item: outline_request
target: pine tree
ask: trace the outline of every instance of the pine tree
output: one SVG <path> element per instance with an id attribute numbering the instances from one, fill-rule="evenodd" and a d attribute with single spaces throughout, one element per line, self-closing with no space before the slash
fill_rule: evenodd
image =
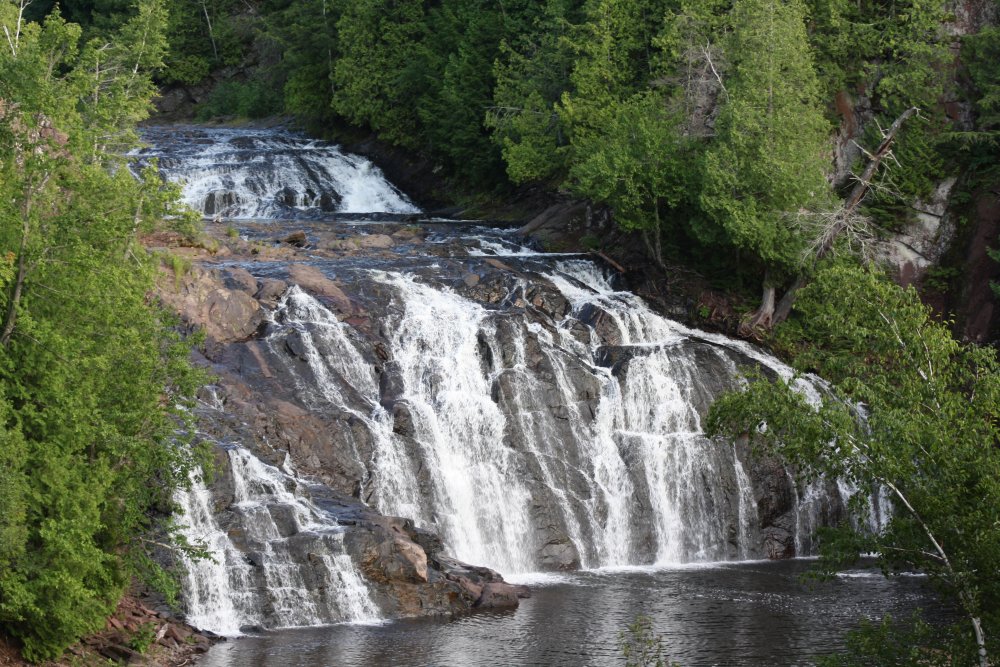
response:
<path id="1" fill-rule="evenodd" d="M 732 61 L 730 77 L 724 83 L 723 106 L 717 120 L 715 137 L 704 158 L 700 203 L 705 216 L 693 231 L 710 243 L 722 236 L 725 242 L 753 256 L 767 269 L 763 302 L 752 324 L 767 325 L 773 312 L 775 284 L 794 270 L 803 249 L 795 218 L 801 210 L 816 207 L 827 199 L 829 187 L 825 179 L 828 126 L 818 100 L 818 84 L 809 53 L 801 0 L 737 0 L 732 15 L 732 34 L 727 49 Z"/>

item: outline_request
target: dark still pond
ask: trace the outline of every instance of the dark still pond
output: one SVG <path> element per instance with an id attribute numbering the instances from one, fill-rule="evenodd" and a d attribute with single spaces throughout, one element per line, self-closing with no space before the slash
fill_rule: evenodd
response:
<path id="1" fill-rule="evenodd" d="M 843 646 L 844 634 L 862 617 L 879 618 L 886 613 L 902 618 L 918 607 L 931 608 L 935 604 L 920 576 L 886 580 L 874 570 L 851 570 L 826 583 L 802 583 L 800 577 L 812 564 L 802 561 L 723 564 L 673 569 L 581 572 L 530 581 L 534 594 L 515 611 L 499 613 L 483 612 L 452 620 L 407 620 L 372 626 L 350 625 L 280 631 L 217 644 L 199 663 L 202 667 L 437 666 L 513 665 L 624 665 L 618 645 L 618 635 L 639 613 L 649 616 L 670 658 L 687 667 L 697 665 L 809 665 L 815 656 L 837 651 Z"/>

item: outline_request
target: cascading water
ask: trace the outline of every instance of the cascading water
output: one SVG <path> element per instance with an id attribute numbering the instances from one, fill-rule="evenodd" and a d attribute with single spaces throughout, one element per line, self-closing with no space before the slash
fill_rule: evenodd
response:
<path id="1" fill-rule="evenodd" d="M 262 462 L 244 448 L 229 448 L 227 455 L 233 490 L 232 503 L 224 510 L 230 522 L 224 527 L 217 522 L 213 498 L 199 475 L 194 476 L 191 489 L 179 491 L 176 500 L 184 514 L 183 535 L 191 545 L 203 545 L 209 558 L 185 559 L 184 591 L 188 622 L 199 628 L 230 636 L 241 634 L 246 628 L 308 626 L 345 622 L 370 622 L 378 620 L 380 613 L 350 556 L 343 552 L 343 529 L 334 518 L 310 502 L 301 482 L 290 474 Z"/>
<path id="2" fill-rule="evenodd" d="M 797 485 L 782 468 L 761 473 L 738 444 L 715 442 L 703 435 L 702 418 L 717 396 L 742 385 L 742 367 L 755 364 L 790 381 L 815 405 L 822 388 L 749 344 L 687 328 L 654 312 L 636 295 L 615 289 L 613 277 L 591 261 L 538 252 L 497 231 L 441 229 L 424 255 L 363 257 L 329 218 L 340 212 L 413 214 L 418 210 L 365 160 L 295 135 L 276 131 L 149 128 L 145 137 L 156 144 L 142 159 L 157 157 L 166 177 L 183 182 L 186 202 L 207 216 L 230 218 L 314 218 L 308 234 L 340 234 L 329 247 L 348 247 L 343 256 L 301 256 L 311 275 L 339 281 L 351 295 L 327 301 L 292 284 L 281 297 L 251 355 L 287 383 L 288 398 L 337 424 L 325 444 L 359 473 L 341 488 L 388 515 L 405 517 L 440 534 L 450 555 L 509 574 L 558 569 L 615 567 L 801 555 L 812 549 L 811 532 L 837 512 L 829 484 Z M 344 526 L 310 499 L 309 486 L 290 473 L 261 462 L 244 448 L 227 449 L 231 490 L 211 495 L 200 481 L 177 498 L 187 515 L 189 541 L 203 541 L 214 559 L 190 562 L 185 587 L 189 618 L 195 625 L 229 635 L 248 627 L 278 627 L 375 620 L 381 614 L 368 587 L 344 547 Z M 782 484 L 792 509 L 761 517 L 763 487 Z M 294 279 L 284 260 L 240 265 L 258 277 Z M 875 499 L 873 529 L 889 508 Z M 395 242 L 380 230 L 380 249 Z M 460 239 L 457 257 L 443 246 Z M 262 240 L 277 237 L 265 222 Z M 841 484 L 839 497 L 857 493 Z M 474 286 L 493 280 L 481 293 Z"/>
<path id="3" fill-rule="evenodd" d="M 300 218 L 304 216 L 340 213 L 381 213 L 414 214 L 420 210 L 384 178 L 378 168 L 365 158 L 341 152 L 336 146 L 290 133 L 271 130 L 185 128 L 147 128 L 142 135 L 155 146 L 138 152 L 141 164 L 155 158 L 164 177 L 183 184 L 183 202 L 205 216 L 232 219 L 265 218 Z"/>
<path id="4" fill-rule="evenodd" d="M 762 557 L 753 488 L 735 447 L 725 447 L 703 436 L 700 416 L 718 393 L 740 385 L 739 365 L 755 361 L 788 378 L 793 371 L 748 345 L 688 329 L 652 312 L 634 295 L 616 291 L 590 261 L 560 262 L 547 277 L 570 303 L 570 309 L 554 321 L 533 321 L 515 311 L 491 310 L 448 289 L 427 284 L 410 275 L 376 270 L 366 275 L 390 291 L 393 303 L 380 327 L 387 333 L 388 360 L 379 378 L 350 327 L 305 292 L 293 287 L 279 305 L 268 344 L 317 410 L 325 401 L 365 422 L 374 442 L 372 460 L 367 461 L 369 498 L 383 513 L 408 517 L 441 533 L 453 554 L 510 573 L 557 567 L 598 567 Z M 818 525 L 820 507 L 811 496 L 798 506 L 796 544 L 804 554 L 810 547 L 805 533 Z M 611 325 L 602 334 L 619 342 L 609 347 L 583 319 L 599 311 Z M 818 400 L 817 390 L 803 380 L 802 389 Z M 304 366 L 282 350 L 294 346 Z"/>

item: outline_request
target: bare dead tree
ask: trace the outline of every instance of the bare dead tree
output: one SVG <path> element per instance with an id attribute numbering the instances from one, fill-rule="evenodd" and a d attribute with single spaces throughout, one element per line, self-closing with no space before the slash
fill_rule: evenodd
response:
<path id="1" fill-rule="evenodd" d="M 214 57 L 217 61 L 219 56 L 213 28 L 211 20 L 205 0 L 200 1 L 201 6 L 208 30 L 208 32 L 213 51 Z"/>
<path id="2" fill-rule="evenodd" d="M 718 103 L 720 97 L 728 99 L 728 92 L 725 86 L 723 76 L 726 70 L 726 61 L 722 49 L 710 41 L 703 44 L 691 44 L 682 55 L 684 61 L 683 78 L 680 83 L 684 91 L 683 99 L 685 120 L 682 129 L 683 134 L 687 136 L 708 138 L 714 134 L 713 125 L 714 118 L 720 107 Z"/>
<path id="3" fill-rule="evenodd" d="M 892 145 L 898 133 L 906 121 L 919 113 L 919 108 L 911 107 L 898 116 L 887 129 L 879 128 L 883 139 L 872 152 L 861 149 L 867 158 L 866 166 L 860 175 L 854 177 L 855 183 L 843 205 L 835 211 L 812 216 L 816 228 L 807 247 L 808 255 L 803 263 L 807 270 L 802 271 L 775 306 L 773 299 L 775 295 L 772 286 L 769 304 L 767 282 L 765 277 L 765 296 L 761 308 L 739 328 L 742 335 L 753 335 L 758 329 L 769 329 L 787 319 L 800 291 L 808 282 L 808 270 L 833 252 L 838 240 L 846 239 L 849 246 L 863 254 L 871 252 L 874 238 L 869 220 L 858 211 L 868 192 L 881 187 L 876 178 L 882 163 L 896 160 L 892 152 Z"/>

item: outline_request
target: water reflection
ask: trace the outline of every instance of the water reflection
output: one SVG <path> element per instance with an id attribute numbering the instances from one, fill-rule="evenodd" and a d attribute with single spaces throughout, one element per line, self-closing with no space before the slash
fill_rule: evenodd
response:
<path id="1" fill-rule="evenodd" d="M 479 613 L 451 620 L 420 619 L 377 626 L 341 626 L 283 631 L 223 643 L 213 648 L 199 663 L 202 667 L 437 666 L 536 665 L 621 665 L 617 636 L 639 613 L 649 615 L 671 658 L 685 665 L 808 665 L 815 656 L 840 649 L 844 634 L 861 617 L 879 618 L 887 612 L 901 618 L 915 608 L 934 604 L 921 578 L 909 577 L 889 580 L 859 572 L 827 582 L 804 585 L 799 578 L 810 563 L 799 561 L 732 564 L 656 571 L 595 571 L 534 581 L 534 596 L 515 611 Z"/>

